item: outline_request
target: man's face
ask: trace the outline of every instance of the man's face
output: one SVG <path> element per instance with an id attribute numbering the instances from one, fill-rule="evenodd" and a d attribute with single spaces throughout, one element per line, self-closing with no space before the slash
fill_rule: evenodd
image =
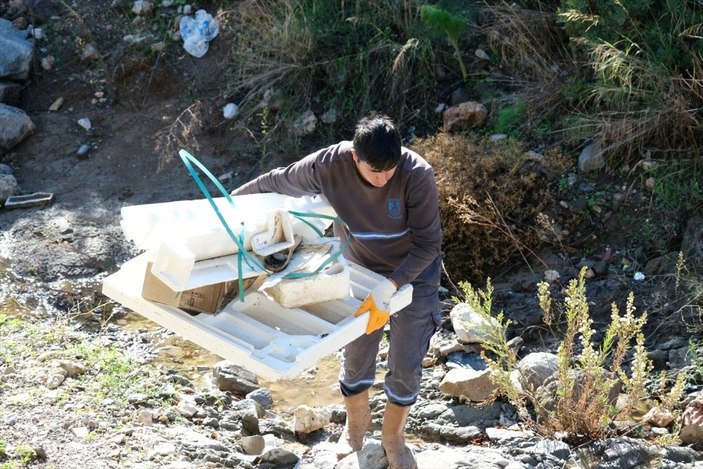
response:
<path id="1" fill-rule="evenodd" d="M 396 170 L 396 167 L 383 171 L 374 170 L 370 165 L 359 158 L 355 151 L 352 150 L 352 157 L 359 173 L 368 183 L 375 187 L 380 188 L 384 187 L 394 174 Z"/>

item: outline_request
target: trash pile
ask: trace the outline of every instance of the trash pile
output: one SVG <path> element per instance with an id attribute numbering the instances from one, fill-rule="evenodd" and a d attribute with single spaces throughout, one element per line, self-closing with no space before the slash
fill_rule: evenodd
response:
<path id="1" fill-rule="evenodd" d="M 294 198 L 278 194 L 252 194 L 233 197 L 212 198 L 123 207 L 121 223 L 124 233 L 143 253 L 123 265 L 119 271 L 104 280 L 103 293 L 125 306 L 222 357 L 232 361 L 269 380 L 291 378 L 365 333 L 368 315 L 354 316 L 362 301 L 382 277 L 343 258 L 339 239 L 323 235 L 337 215 L 322 196 Z M 391 302 L 391 312 L 398 311 L 411 302 L 412 287 L 408 285 L 397 292 Z"/>

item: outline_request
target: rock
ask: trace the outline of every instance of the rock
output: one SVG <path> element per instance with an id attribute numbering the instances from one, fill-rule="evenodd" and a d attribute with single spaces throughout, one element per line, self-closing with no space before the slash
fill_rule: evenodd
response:
<path id="1" fill-rule="evenodd" d="M 90 131 L 92 128 L 92 124 L 89 118 L 79 118 L 77 122 L 79 126 L 86 130 L 86 131 Z"/>
<path id="2" fill-rule="evenodd" d="M 497 388 L 490 378 L 491 369 L 479 370 L 475 370 L 467 368 L 454 368 L 447 373 L 439 386 L 440 391 L 451 396 L 467 399 L 473 402 L 482 402 L 488 399 Z"/>
<path id="3" fill-rule="evenodd" d="M 272 448 L 261 455 L 258 459 L 262 462 L 272 464 L 277 467 L 289 467 L 294 465 L 298 462 L 299 458 L 296 454 L 288 450 L 281 448 Z"/>
<path id="4" fill-rule="evenodd" d="M 455 106 L 460 104 L 466 102 L 470 101 L 471 97 L 471 93 L 467 88 L 463 86 L 459 86 L 451 93 L 450 100 L 450 106 Z"/>
<path id="5" fill-rule="evenodd" d="M 558 357 L 554 354 L 543 352 L 535 352 L 527 355 L 519 361 L 514 372 L 514 378 L 521 388 L 527 392 L 533 393 L 547 381 L 558 370 Z M 510 378 L 513 379 L 513 374 Z"/>
<path id="6" fill-rule="evenodd" d="M 388 461 L 386 457 L 380 441 L 367 439 L 360 451 L 352 453 L 341 460 L 333 467 L 336 469 L 380 469 L 388 467 Z"/>
<path id="7" fill-rule="evenodd" d="M 87 43 L 84 47 L 81 53 L 81 57 L 80 58 L 82 62 L 88 62 L 101 59 L 102 57 L 96 47 L 92 43 Z"/>
<path id="8" fill-rule="evenodd" d="M 237 104 L 233 103 L 229 103 L 224 106 L 223 110 L 223 114 L 224 118 L 229 120 L 232 119 L 237 116 L 239 112 L 239 108 Z"/>
<path id="9" fill-rule="evenodd" d="M 53 67 L 55 63 L 55 59 L 54 56 L 48 55 L 50 56 L 43 57 L 40 62 L 42 69 L 46 71 L 50 71 Z"/>
<path id="10" fill-rule="evenodd" d="M 0 203 L 4 203 L 8 198 L 20 193 L 20 188 L 14 176 L 10 174 L 0 174 Z"/>
<path id="11" fill-rule="evenodd" d="M 579 168 L 583 173 L 587 173 L 597 171 L 605 166 L 605 160 L 601 149 L 600 142 L 596 140 L 586 146 L 582 151 L 578 159 L 578 164 Z"/>
<path id="12" fill-rule="evenodd" d="M 459 303 L 453 307 L 450 313 L 450 318 L 459 341 L 467 344 L 476 343 L 481 343 L 486 335 L 482 332 L 487 325 L 486 320 L 467 303 Z"/>
<path id="13" fill-rule="evenodd" d="M 255 401 L 261 405 L 265 409 L 270 408 L 273 404 L 273 398 L 269 389 L 263 388 L 259 388 L 249 393 L 244 396 L 248 399 Z"/>
<path id="14" fill-rule="evenodd" d="M 312 134 L 315 130 L 317 122 L 317 118 L 312 110 L 307 110 L 296 119 L 291 125 L 291 134 L 295 137 L 300 137 Z"/>
<path id="15" fill-rule="evenodd" d="M 686 262 L 690 264 L 695 270 L 699 270 L 703 269 L 703 215 L 699 213 L 690 218 L 687 223 L 683 235 L 681 246 L 681 251 Z"/>
<path id="16" fill-rule="evenodd" d="M 66 372 L 68 377 L 74 377 L 85 374 L 86 370 L 84 366 L 78 363 L 63 360 L 59 362 L 59 366 Z"/>
<path id="17" fill-rule="evenodd" d="M 485 106 L 478 102 L 470 101 L 458 104 L 447 109 L 443 112 L 443 121 L 444 129 L 449 132 L 464 130 L 470 127 L 482 124 L 485 120 L 488 112 Z"/>
<path id="18" fill-rule="evenodd" d="M 301 405 L 295 408 L 294 413 L 293 425 L 295 433 L 301 433 L 306 434 L 320 429 L 331 422 L 331 412 L 325 408 L 315 408 L 305 405 Z"/>
<path id="19" fill-rule="evenodd" d="M 222 391 L 230 391 L 236 394 L 245 395 L 259 388 L 257 377 L 251 372 L 243 368 L 226 361 L 221 361 L 213 369 L 213 375 L 218 388 Z"/>
<path id="20" fill-rule="evenodd" d="M 0 150 L 9 150 L 32 134 L 35 130 L 36 126 L 23 110 L 15 107 L 0 103 Z"/>
<path id="21" fill-rule="evenodd" d="M 642 421 L 643 421 L 655 427 L 665 428 L 669 426 L 674 420 L 674 416 L 671 411 L 657 407 L 653 407 L 642 417 Z"/>
<path id="22" fill-rule="evenodd" d="M 700 393 L 697 398 L 690 402 L 686 407 L 682 416 L 681 427 L 679 434 L 682 444 L 686 445 L 703 443 L 703 393 Z"/>
<path id="23" fill-rule="evenodd" d="M 332 124 L 336 122 L 338 118 L 337 110 L 333 108 L 332 108 L 330 109 L 329 109 L 323 113 L 320 119 L 324 124 L 328 125 Z"/>
<path id="24" fill-rule="evenodd" d="M 264 435 L 260 435 L 246 436 L 241 439 L 241 444 L 245 454 L 252 455 L 259 455 L 270 449 L 277 447 L 276 438 L 274 434 L 268 434 Z"/>
<path id="25" fill-rule="evenodd" d="M 4 77 L 13 80 L 26 80 L 29 76 L 34 49 L 33 43 L 27 39 L 29 31 L 17 29 L 10 21 L 0 17 L 0 50 L 2 50 L 2 54 L 0 54 L 0 78 Z"/>
<path id="26" fill-rule="evenodd" d="M 63 97 L 59 97 L 51 104 L 48 110 L 52 112 L 55 112 L 59 110 L 63 104 L 64 100 L 64 98 Z"/>
<path id="27" fill-rule="evenodd" d="M 133 5 L 132 12 L 137 15 L 142 16 L 148 15 L 152 12 L 154 7 L 151 1 L 145 0 L 136 0 Z"/>

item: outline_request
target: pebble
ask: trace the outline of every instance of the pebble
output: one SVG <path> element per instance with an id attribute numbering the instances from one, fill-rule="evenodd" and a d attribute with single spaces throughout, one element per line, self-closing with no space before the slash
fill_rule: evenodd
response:
<path id="1" fill-rule="evenodd" d="M 48 110 L 52 112 L 55 112 L 59 110 L 63 104 L 64 100 L 64 98 L 63 97 L 59 97 L 52 103 Z"/>
<path id="2" fill-rule="evenodd" d="M 92 124 L 89 118 L 79 118 L 77 122 L 79 126 L 80 126 L 89 132 L 92 128 Z"/>
<path id="3" fill-rule="evenodd" d="M 85 156 L 89 153 L 91 149 L 90 145 L 86 144 L 84 144 L 80 146 L 76 152 L 76 155 L 79 156 Z"/>

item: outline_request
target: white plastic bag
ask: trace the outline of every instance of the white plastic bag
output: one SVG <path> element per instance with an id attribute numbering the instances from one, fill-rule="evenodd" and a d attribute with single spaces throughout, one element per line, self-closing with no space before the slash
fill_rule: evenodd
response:
<path id="1" fill-rule="evenodd" d="M 205 55 L 209 46 L 209 42 L 217 36 L 219 29 L 219 21 L 213 17 L 204 10 L 197 10 L 194 18 L 190 16 L 185 16 L 181 19 L 179 28 L 181 36 L 184 42 L 184 49 L 190 54 L 199 58 Z"/>

